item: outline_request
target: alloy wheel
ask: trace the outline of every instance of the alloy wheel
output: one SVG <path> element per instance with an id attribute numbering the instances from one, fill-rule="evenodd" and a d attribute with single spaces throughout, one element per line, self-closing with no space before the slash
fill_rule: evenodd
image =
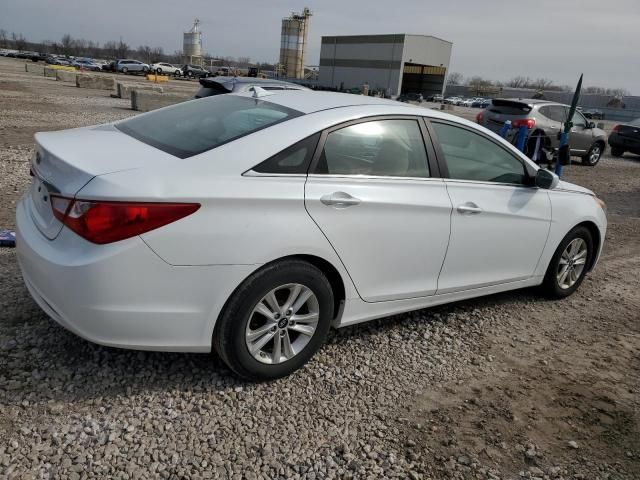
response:
<path id="1" fill-rule="evenodd" d="M 591 150 L 591 153 L 589 157 L 589 161 L 591 164 L 595 164 L 599 159 L 601 154 L 601 150 L 599 146 L 598 145 L 594 145 Z"/>
<path id="2" fill-rule="evenodd" d="M 289 360 L 302 351 L 312 338 L 318 325 L 319 317 L 319 304 L 316 296 L 311 289 L 301 284 L 294 283 L 282 285 L 273 289 L 264 296 L 254 307 L 248 320 L 245 332 L 245 342 L 249 352 L 259 362 L 267 364 L 278 364 Z"/>
<path id="3" fill-rule="evenodd" d="M 561 256 L 559 262 L 556 277 L 559 287 L 565 290 L 571 288 L 580 278 L 584 270 L 587 258 L 588 251 L 587 244 L 584 239 L 578 237 L 572 240 L 567 246 Z"/>

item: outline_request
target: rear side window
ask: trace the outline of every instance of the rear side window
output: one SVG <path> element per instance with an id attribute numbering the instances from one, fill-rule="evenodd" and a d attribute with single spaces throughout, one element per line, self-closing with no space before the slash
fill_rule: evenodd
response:
<path id="1" fill-rule="evenodd" d="M 398 177 L 429 177 L 429 172 L 425 147 L 418 122 L 414 120 L 377 120 L 355 124 L 329 133 L 315 171 L 316 174 L 385 176 Z"/>
<path id="2" fill-rule="evenodd" d="M 258 99 L 228 95 L 221 95 L 185 102 L 171 107 L 158 110 L 120 122 L 115 126 L 122 132 L 163 151 L 181 158 L 186 158 L 207 151 L 244 136 L 275 124 L 300 116 L 302 112 Z"/>
<path id="3" fill-rule="evenodd" d="M 320 132 L 300 141 L 266 160 L 252 169 L 253 170 L 260 173 L 283 174 L 306 174 L 314 152 L 320 137 Z"/>
<path id="4" fill-rule="evenodd" d="M 539 109 L 540 113 L 551 120 L 557 122 L 564 122 L 566 118 L 566 113 L 564 107 L 559 105 L 547 105 L 549 106 L 544 106 Z"/>

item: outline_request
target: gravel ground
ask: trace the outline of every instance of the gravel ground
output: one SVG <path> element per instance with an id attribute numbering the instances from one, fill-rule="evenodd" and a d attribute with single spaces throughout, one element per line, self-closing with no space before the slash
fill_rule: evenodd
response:
<path id="1" fill-rule="evenodd" d="M 311 363 L 291 377 L 269 383 L 251 384 L 236 380 L 217 358 L 211 356 L 122 351 L 90 344 L 59 327 L 34 304 L 22 283 L 13 249 L 0 250 L 0 478 L 238 478 L 254 478 L 571 479 L 640 479 L 640 227 L 640 157 L 620 159 L 604 158 L 596 168 L 570 166 L 566 178 L 593 189 L 608 202 L 610 227 L 601 264 L 573 297 L 557 302 L 542 301 L 533 290 L 524 290 L 393 317 L 332 332 L 328 342 Z M 100 123 L 132 115 L 123 102 L 108 98 L 108 92 L 85 91 L 20 72 L 23 63 L 0 58 L 0 218 L 0 226 L 12 227 L 16 199 L 26 190 L 33 132 Z"/>

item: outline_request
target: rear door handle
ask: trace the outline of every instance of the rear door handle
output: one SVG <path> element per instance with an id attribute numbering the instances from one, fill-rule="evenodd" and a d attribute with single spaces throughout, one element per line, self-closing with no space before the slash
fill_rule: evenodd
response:
<path id="1" fill-rule="evenodd" d="M 462 204 L 457 207 L 457 211 L 462 214 L 467 215 L 472 215 L 481 213 L 483 210 L 476 204 L 472 202 L 467 202 L 463 204 Z"/>
<path id="2" fill-rule="evenodd" d="M 345 192 L 334 192 L 334 193 L 322 196 L 320 200 L 324 205 L 331 206 L 338 208 L 344 208 L 357 205 L 361 203 L 361 200 Z"/>

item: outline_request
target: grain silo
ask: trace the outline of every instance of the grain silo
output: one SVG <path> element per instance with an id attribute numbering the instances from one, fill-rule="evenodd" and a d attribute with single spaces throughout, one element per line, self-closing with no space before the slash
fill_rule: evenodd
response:
<path id="1" fill-rule="evenodd" d="M 283 76 L 291 78 L 304 78 L 304 68 L 308 34 L 309 18 L 312 14 L 309 8 L 305 7 L 302 13 L 292 13 L 291 16 L 282 19 L 281 43 L 280 54 L 280 71 Z"/>
<path id="2" fill-rule="evenodd" d="M 188 32 L 184 32 L 183 41 L 183 62 L 186 64 L 193 64 L 202 65 L 202 43 L 201 32 L 199 29 L 200 20 L 196 18 L 192 28 Z"/>

